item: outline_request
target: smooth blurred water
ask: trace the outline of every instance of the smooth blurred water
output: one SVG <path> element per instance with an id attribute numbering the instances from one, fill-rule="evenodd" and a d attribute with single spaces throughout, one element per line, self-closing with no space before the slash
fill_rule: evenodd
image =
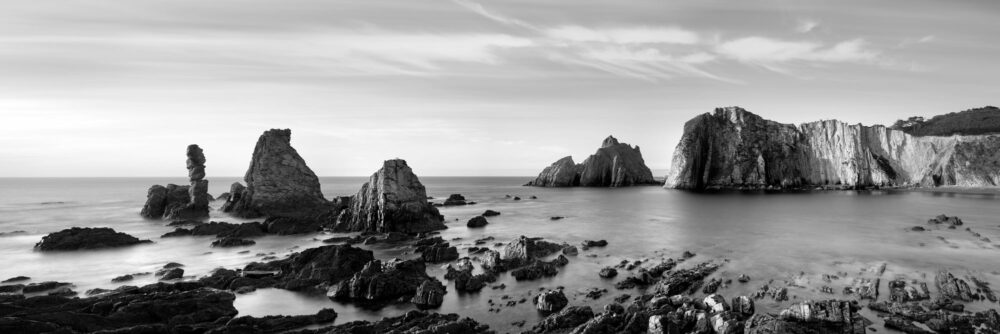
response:
<path id="1" fill-rule="evenodd" d="M 862 271 L 887 262 L 886 278 L 903 277 L 933 283 L 933 274 L 939 267 L 975 276 L 1000 287 L 1000 246 L 975 239 L 965 227 L 1000 242 L 1000 208 L 997 195 L 894 191 L 857 192 L 831 191 L 788 193 L 730 193 L 702 194 L 648 187 L 614 189 L 521 187 L 529 178 L 495 177 L 422 177 L 429 194 L 439 201 L 454 192 L 479 203 L 472 206 L 441 208 L 450 226 L 441 235 L 464 251 L 475 239 L 493 235 L 500 243 L 523 235 L 576 244 L 586 239 L 607 239 L 610 246 L 581 252 L 556 277 L 530 282 L 517 282 L 505 274 L 499 280 L 508 287 L 498 291 L 488 287 L 476 294 L 458 294 L 450 287 L 440 312 L 456 312 L 474 318 L 502 331 L 515 331 L 510 322 L 526 319 L 529 326 L 540 318 L 529 302 L 490 314 L 488 300 L 503 304 L 505 294 L 515 301 L 536 294 L 539 287 L 566 287 L 572 304 L 587 304 L 599 308 L 624 292 L 636 296 L 638 291 L 616 291 L 612 283 L 630 274 L 624 270 L 612 281 L 596 276 L 601 267 L 617 264 L 622 260 L 676 258 L 685 250 L 699 254 L 684 265 L 710 260 L 729 259 L 716 276 L 733 279 L 744 272 L 755 279 L 747 284 L 736 283 L 719 291 L 727 297 L 749 294 L 768 279 L 793 281 L 804 287 L 790 287 L 789 293 L 797 299 L 849 298 L 838 292 Z M 164 222 L 143 220 L 138 214 L 150 184 L 183 183 L 184 179 L 150 178 L 72 178 L 0 179 L 0 232 L 24 230 L 26 235 L 0 237 L 0 279 L 22 274 L 37 280 L 71 281 L 81 293 L 95 287 L 114 288 L 111 278 L 128 273 L 151 272 L 171 261 L 185 264 L 186 275 L 197 278 L 217 267 L 237 268 L 271 253 L 280 257 L 301 249 L 323 245 L 320 240 L 333 235 L 270 236 L 257 239 L 258 244 L 245 248 L 213 249 L 210 237 L 158 238 L 173 229 Z M 237 297 L 237 307 L 243 315 L 309 314 L 328 306 L 340 313 L 337 323 L 404 313 L 410 306 L 394 306 L 375 312 L 315 297 L 270 288 Z M 105 226 L 143 238 L 154 240 L 154 244 L 109 250 L 45 253 L 31 249 L 45 234 L 74 226 Z M 321 177 L 324 193 L 329 197 L 353 194 L 367 178 L 353 177 Z M 954 230 L 932 228 L 927 232 L 909 232 L 909 226 L 926 226 L 926 220 L 941 213 L 960 216 L 967 224 Z M 490 224 L 483 229 L 467 229 L 464 222 L 487 209 L 501 211 L 501 216 L 489 218 Z M 415 256 L 411 251 L 384 245 L 365 246 L 382 258 Z M 211 178 L 210 191 L 214 196 L 225 191 L 236 178 Z M 596 301 L 583 297 L 588 288 L 609 289 L 609 293 Z M 757 309 L 767 312 L 788 305 L 761 299 Z M 848 273 L 848 278 L 827 283 L 819 282 L 822 274 Z M 838 294 L 834 296 L 819 293 L 818 285 L 829 284 Z M 155 282 L 150 274 L 125 284 L 137 285 Z M 428 265 L 431 275 L 444 276 L 441 265 Z M 241 222 L 215 211 L 212 220 Z M 997 306 L 983 302 L 969 305 L 972 310 Z M 521 196 L 521 201 L 504 198 L 508 194 Z M 549 220 L 553 216 L 566 216 L 561 220 Z M 882 284 L 883 296 L 889 290 Z"/>

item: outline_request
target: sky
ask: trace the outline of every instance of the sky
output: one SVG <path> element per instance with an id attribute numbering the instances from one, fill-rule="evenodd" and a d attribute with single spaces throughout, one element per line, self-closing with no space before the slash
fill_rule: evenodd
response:
<path id="1" fill-rule="evenodd" d="M 419 176 L 530 176 L 560 158 L 571 154 L 578 162 L 594 152 L 608 134 L 639 147 L 656 176 L 665 174 L 685 121 L 721 106 L 740 106 L 769 119 L 791 124 L 834 118 L 850 123 L 885 124 L 911 116 L 930 116 L 1000 103 L 1000 33 L 998 1 L 858 0 L 685 1 L 417 0 L 281 0 L 76 0 L 0 1 L 0 177 L 127 176 L 185 176 L 185 146 L 196 142 L 206 151 L 208 176 L 240 176 L 245 172 L 258 135 L 269 128 L 292 128 L 292 144 L 320 176 L 368 176 L 387 159 L 404 158 Z"/>

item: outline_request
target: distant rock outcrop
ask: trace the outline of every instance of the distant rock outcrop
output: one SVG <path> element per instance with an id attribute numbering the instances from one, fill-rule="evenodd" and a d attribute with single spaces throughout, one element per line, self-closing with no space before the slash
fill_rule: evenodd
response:
<path id="1" fill-rule="evenodd" d="M 148 190 L 146 203 L 140 213 L 144 217 L 154 219 L 164 218 L 171 219 L 203 219 L 209 217 L 209 202 L 211 197 L 208 193 L 208 181 L 204 179 L 206 175 L 205 170 L 205 164 L 206 160 L 202 150 L 198 145 L 192 144 L 187 147 L 187 164 L 190 186 L 180 186 L 169 183 L 166 187 L 159 185 L 154 185 Z"/>
<path id="2" fill-rule="evenodd" d="M 290 144 L 291 129 L 271 129 L 263 133 L 258 139 L 245 177 L 246 187 L 233 185 L 230 192 L 230 197 L 221 210 L 238 217 L 253 218 L 268 216 L 306 216 L 319 214 L 329 211 L 329 203 L 323 196 L 318 178 L 314 172 L 308 167 L 303 159 Z"/>
<path id="3" fill-rule="evenodd" d="M 403 159 L 386 160 L 382 168 L 372 175 L 369 180 L 350 201 L 348 207 L 340 214 L 335 230 L 340 231 L 393 232 L 416 233 L 444 229 L 443 218 L 437 209 L 427 201 L 426 189 Z"/>
<path id="4" fill-rule="evenodd" d="M 603 142 L 601 147 L 595 153 L 579 164 L 575 164 L 571 156 L 562 158 L 543 170 L 535 179 L 527 184 L 529 186 L 558 187 L 583 186 L 588 187 L 621 187 L 656 183 L 649 168 L 645 164 L 638 146 L 633 147 L 624 143 L 620 143 L 613 136 L 609 136 Z"/>
<path id="5" fill-rule="evenodd" d="M 685 124 L 683 136 L 674 153 L 671 169 L 666 178 L 665 187 L 684 189 L 708 189 L 723 188 L 748 189 L 828 186 L 850 188 L 880 186 L 938 186 L 947 185 L 977 187 L 1000 185 L 1000 136 L 979 136 L 919 137 L 881 126 L 851 125 L 834 120 L 807 123 L 798 126 L 766 120 L 739 107 L 728 107 L 696 117 Z"/>

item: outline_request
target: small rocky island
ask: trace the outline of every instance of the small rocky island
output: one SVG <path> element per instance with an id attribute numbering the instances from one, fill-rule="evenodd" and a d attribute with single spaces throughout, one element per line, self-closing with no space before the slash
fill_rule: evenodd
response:
<path id="1" fill-rule="evenodd" d="M 726 107 L 698 116 L 686 123 L 682 137 L 674 152 L 671 168 L 666 178 L 665 187 L 681 189 L 766 189 L 832 187 L 838 188 L 959 186 L 964 187 L 994 187 L 1000 185 L 1000 136 L 987 134 L 980 128 L 972 136 L 934 124 L 949 124 L 946 119 L 938 118 L 930 125 L 924 125 L 924 130 L 933 129 L 948 136 L 914 135 L 905 131 L 921 134 L 920 124 L 897 124 L 899 130 L 882 126 L 867 126 L 830 120 L 794 125 L 770 121 L 739 107 Z"/>
<path id="2" fill-rule="evenodd" d="M 187 166 L 190 184 L 182 186 L 171 184 L 166 186 L 154 185 L 148 190 L 146 203 L 140 212 L 144 218 L 156 219 L 164 218 L 169 219 L 203 219 L 208 218 L 210 197 L 208 193 L 208 180 L 205 180 L 205 164 L 206 160 L 202 149 L 197 145 L 192 144 L 187 147 Z"/>
<path id="3" fill-rule="evenodd" d="M 575 164 L 571 156 L 564 157 L 543 170 L 534 180 L 525 185 L 529 186 L 550 187 L 572 187 L 576 186 L 589 187 L 620 187 L 642 185 L 657 184 L 650 170 L 645 164 L 638 146 L 633 146 L 620 142 L 615 138 L 609 135 L 602 143 L 601 147 L 592 155 L 579 164 Z"/>

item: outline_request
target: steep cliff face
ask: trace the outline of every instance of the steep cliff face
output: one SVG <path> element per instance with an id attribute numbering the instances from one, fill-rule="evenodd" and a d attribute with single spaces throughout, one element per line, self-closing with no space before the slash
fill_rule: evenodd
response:
<path id="1" fill-rule="evenodd" d="M 671 169 L 666 178 L 665 187 L 687 189 L 732 188 L 781 188 L 811 186 L 867 187 L 872 186 L 931 186 L 948 185 L 971 186 L 995 186 L 1000 184 L 1000 159 L 997 152 L 1000 147 L 1000 138 L 988 136 L 917 137 L 881 126 L 852 125 L 833 120 L 808 123 L 797 126 L 769 121 L 738 107 L 728 107 L 696 117 L 685 124 L 683 136 L 674 153 Z"/>
<path id="2" fill-rule="evenodd" d="M 382 168 L 370 177 L 357 194 L 352 197 L 349 206 L 341 213 L 335 230 L 347 232 L 353 231 L 374 232 L 393 232 L 416 233 L 444 229 L 443 218 L 435 207 L 428 202 L 425 188 L 403 159 L 386 160 Z"/>
<path id="3" fill-rule="evenodd" d="M 318 178 L 306 164 L 304 160 L 290 144 L 291 131 L 287 129 L 272 129 L 265 132 L 259 137 L 252 156 L 249 168 L 244 177 L 246 186 L 240 194 L 232 193 L 229 201 L 223 206 L 223 210 L 236 216 L 250 218 L 266 216 L 301 216 L 321 213 L 329 209 L 329 203 L 323 196 Z"/>
<path id="4" fill-rule="evenodd" d="M 633 147 L 624 143 L 620 143 L 613 136 L 609 136 L 602 142 L 602 146 L 595 153 L 579 164 L 574 164 L 572 157 L 564 157 L 543 170 L 536 179 L 525 185 L 531 186 L 554 187 L 585 186 L 590 187 L 620 187 L 656 183 L 649 168 L 645 164 L 638 146 Z"/>

